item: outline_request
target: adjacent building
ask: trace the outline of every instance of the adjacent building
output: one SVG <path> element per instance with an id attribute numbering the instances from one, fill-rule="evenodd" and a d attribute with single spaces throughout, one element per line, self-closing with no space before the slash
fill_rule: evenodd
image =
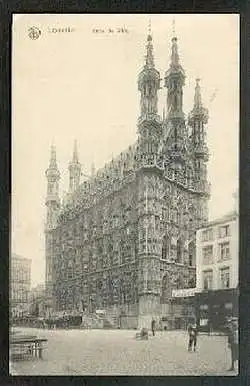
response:
<path id="1" fill-rule="evenodd" d="M 234 211 L 209 223 L 204 227 L 197 231 L 196 240 L 196 272 L 198 317 L 203 325 L 210 323 L 214 329 L 219 328 L 224 325 L 227 317 L 238 315 L 238 292 L 239 270 L 239 219 L 237 211 Z"/>
<path id="2" fill-rule="evenodd" d="M 31 259 L 24 258 L 15 254 L 12 254 L 11 259 L 10 282 L 10 314 L 13 318 L 17 317 L 21 317 L 28 313 L 29 307 L 29 297 L 31 282 Z"/>
<path id="3" fill-rule="evenodd" d="M 43 317 L 47 315 L 47 301 L 46 297 L 45 284 L 38 284 L 37 286 L 32 288 L 30 292 L 29 301 L 29 311 L 30 315 L 37 317 Z"/>
<path id="4" fill-rule="evenodd" d="M 140 93 L 140 111 L 137 128 L 138 137 L 135 143 L 87 179 L 80 181 L 82 167 L 80 163 L 76 143 L 74 148 L 73 157 L 69 165 L 69 187 L 68 196 L 61 202 L 59 195 L 60 172 L 57 165 L 56 148 L 52 147 L 49 167 L 46 172 L 47 182 L 47 195 L 46 199 L 47 215 L 45 234 L 46 246 L 46 290 L 53 309 L 57 311 L 77 309 L 91 312 L 105 309 L 106 314 L 119 318 L 121 327 L 132 328 L 150 325 L 152 317 L 166 319 L 171 325 L 180 307 L 172 301 L 172 291 L 179 288 L 195 288 L 196 270 L 195 248 L 196 230 L 206 225 L 208 214 L 207 204 L 210 194 L 207 172 L 208 150 L 206 142 L 206 126 L 209 114 L 202 104 L 200 82 L 197 78 L 194 93 L 194 105 L 186 119 L 183 109 L 183 88 L 186 76 L 180 61 L 176 36 L 171 39 L 171 58 L 164 76 L 156 69 L 151 32 L 147 38 L 145 63 L 138 77 L 138 89 Z M 161 87 L 166 94 L 166 104 L 163 115 L 158 112 L 158 98 Z"/>

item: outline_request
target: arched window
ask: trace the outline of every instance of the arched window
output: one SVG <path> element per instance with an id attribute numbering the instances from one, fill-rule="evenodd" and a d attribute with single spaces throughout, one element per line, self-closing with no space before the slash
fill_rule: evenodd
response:
<path id="1" fill-rule="evenodd" d="M 182 263 L 183 246 L 183 244 L 181 240 L 179 238 L 177 241 L 177 249 L 176 262 L 178 263 Z"/>
<path id="2" fill-rule="evenodd" d="M 103 247 L 100 243 L 97 250 L 98 252 L 98 257 L 102 256 L 103 254 Z"/>
<path id="3" fill-rule="evenodd" d="M 188 246 L 188 260 L 189 266 L 194 266 L 195 264 L 195 245 L 194 241 L 191 241 Z"/>
<path id="4" fill-rule="evenodd" d="M 53 192 L 53 187 L 54 187 L 52 183 L 49 183 L 48 186 L 48 194 L 52 194 Z"/>
<path id="5" fill-rule="evenodd" d="M 195 288 L 196 285 L 195 280 L 196 279 L 192 278 L 188 281 L 188 288 Z"/>
<path id="6" fill-rule="evenodd" d="M 169 258 L 170 252 L 170 240 L 168 236 L 166 234 L 163 238 L 162 249 L 162 259 L 167 260 Z"/>
<path id="7" fill-rule="evenodd" d="M 177 109 L 178 105 L 178 98 L 176 93 L 174 96 L 174 109 Z"/>
<path id="8" fill-rule="evenodd" d="M 125 260 L 125 244 L 123 240 L 121 240 L 120 243 L 120 263 L 123 264 Z"/>
<path id="9" fill-rule="evenodd" d="M 113 245 L 110 243 L 108 246 L 108 256 L 110 265 L 113 265 Z"/>
<path id="10" fill-rule="evenodd" d="M 162 250 L 162 259 L 166 260 L 167 258 L 167 254 L 166 237 L 165 235 L 163 239 Z"/>

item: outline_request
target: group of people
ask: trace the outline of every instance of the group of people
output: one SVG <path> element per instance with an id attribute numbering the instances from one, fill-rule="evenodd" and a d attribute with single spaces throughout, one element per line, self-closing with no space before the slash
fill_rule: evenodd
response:
<path id="1" fill-rule="evenodd" d="M 231 366 L 228 371 L 234 371 L 235 369 L 235 364 L 238 359 L 239 354 L 239 350 L 238 325 L 238 318 L 232 318 L 228 320 L 227 328 L 228 336 L 228 348 L 230 349 L 231 353 Z M 189 352 L 194 351 L 195 353 L 197 344 L 198 329 L 197 325 L 190 325 L 188 328 L 188 350 Z M 152 335 L 155 336 L 156 326 L 156 322 L 153 318 L 151 322 L 151 327 Z"/>
<path id="2" fill-rule="evenodd" d="M 238 362 L 239 356 L 239 348 L 238 327 L 238 318 L 232 318 L 228 320 L 227 328 L 228 338 L 228 348 L 230 349 L 231 353 L 231 366 L 228 371 L 234 371 L 235 369 L 235 364 L 237 360 Z M 196 325 L 192 326 L 189 326 L 188 331 L 189 336 L 188 351 L 196 351 L 198 329 Z"/>

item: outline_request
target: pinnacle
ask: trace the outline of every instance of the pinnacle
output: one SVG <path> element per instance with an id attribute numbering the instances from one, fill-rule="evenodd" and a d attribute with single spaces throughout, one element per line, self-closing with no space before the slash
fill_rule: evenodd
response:
<path id="1" fill-rule="evenodd" d="M 54 144 L 52 144 L 51 147 L 51 151 L 50 162 L 49 167 L 52 168 L 57 168 L 56 153 L 56 148 Z"/>
<path id="2" fill-rule="evenodd" d="M 77 140 L 74 140 L 74 144 L 73 157 L 73 163 L 78 163 L 79 161 L 78 155 L 77 144 Z"/>
<path id="3" fill-rule="evenodd" d="M 199 81 L 200 83 L 200 78 L 197 78 L 196 81 L 195 93 L 194 100 L 194 106 L 195 108 L 199 108 L 202 107 L 201 89 L 200 86 Z"/>

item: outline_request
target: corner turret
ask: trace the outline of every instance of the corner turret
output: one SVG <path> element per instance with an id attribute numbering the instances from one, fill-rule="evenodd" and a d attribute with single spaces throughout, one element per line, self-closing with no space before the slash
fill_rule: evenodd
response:
<path id="1" fill-rule="evenodd" d="M 185 182 L 186 143 L 188 138 L 183 110 L 183 88 L 185 81 L 185 74 L 182 66 L 181 65 L 178 51 L 177 38 L 174 30 L 174 35 L 171 41 L 172 42 L 171 51 L 171 56 L 169 68 L 165 74 L 165 86 L 167 89 L 167 113 L 164 120 L 164 131 L 166 134 L 164 158 L 167 163 L 168 172 L 171 178 L 181 183 Z"/>
<path id="2" fill-rule="evenodd" d="M 139 75 L 138 82 L 138 88 L 141 94 L 141 99 L 140 106 L 141 104 L 140 115 L 138 120 L 139 146 L 139 157 L 143 165 L 153 165 L 156 163 L 159 144 L 162 133 L 162 121 L 158 113 L 158 91 L 160 88 L 160 74 L 158 70 L 156 70 L 154 62 L 151 28 L 150 24 L 147 39 L 145 64 Z"/>
<path id="3" fill-rule="evenodd" d="M 189 115 L 188 122 L 191 129 L 190 144 L 193 156 L 194 156 L 194 175 L 196 187 L 199 191 L 205 194 L 209 194 L 209 186 L 207 182 L 207 163 L 209 158 L 208 149 L 206 141 L 206 133 L 205 126 L 208 121 L 208 110 L 203 106 L 202 102 L 200 82 L 200 78 L 196 78 L 196 82 L 194 98 L 194 105 L 192 110 Z"/>
<path id="4" fill-rule="evenodd" d="M 47 207 L 46 230 L 49 230 L 55 228 L 57 223 L 57 219 L 60 207 L 59 189 L 60 173 L 57 166 L 56 153 L 55 145 L 51 145 L 51 154 L 50 158 L 49 167 L 46 171 L 47 183 L 47 194 L 45 203 Z"/>

